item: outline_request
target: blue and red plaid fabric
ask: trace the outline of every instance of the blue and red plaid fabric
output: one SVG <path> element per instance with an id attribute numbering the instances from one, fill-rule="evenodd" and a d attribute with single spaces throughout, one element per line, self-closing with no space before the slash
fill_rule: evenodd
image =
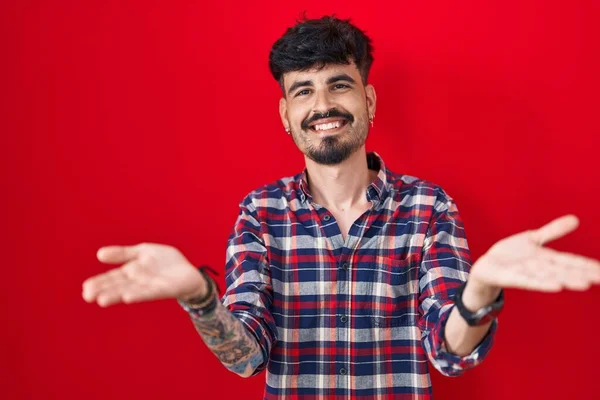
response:
<path id="1" fill-rule="evenodd" d="M 365 191 L 373 206 L 352 225 L 345 243 L 334 217 L 325 208 L 313 203 L 306 184 L 306 171 L 293 177 L 284 178 L 250 193 L 240 204 L 240 213 L 228 242 L 226 272 L 226 291 L 221 300 L 256 338 L 263 352 L 265 363 L 256 370 L 255 375 L 267 367 L 264 399 L 324 399 L 432 398 L 428 359 L 443 375 L 454 376 L 480 363 L 491 347 L 497 326 L 496 320 L 480 345 L 469 356 L 459 357 L 448 352 L 443 343 L 445 321 L 454 305 L 453 295 L 457 287 L 467 279 L 471 263 L 464 227 L 453 199 L 440 187 L 429 182 L 389 171 L 377 153 L 367 153 L 369 169 L 379 170 L 376 180 Z"/>

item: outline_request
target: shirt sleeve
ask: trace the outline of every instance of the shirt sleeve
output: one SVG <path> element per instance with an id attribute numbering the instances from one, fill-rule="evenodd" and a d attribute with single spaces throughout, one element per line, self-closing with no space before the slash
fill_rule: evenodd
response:
<path id="1" fill-rule="evenodd" d="M 445 376 L 459 376 L 464 371 L 480 364 L 491 348 L 497 327 L 497 320 L 494 320 L 488 332 L 482 341 L 470 354 L 463 357 L 450 353 L 444 346 L 444 331 L 447 320 L 454 305 L 453 299 L 457 288 L 467 280 L 472 263 L 464 228 L 463 224 L 453 199 L 440 190 L 435 203 L 432 218 L 424 242 L 422 259 L 420 268 L 419 283 L 420 294 L 419 301 L 419 323 L 422 333 L 422 344 L 433 366 Z"/>
<path id="2" fill-rule="evenodd" d="M 240 211 L 232 232 L 228 240 L 226 256 L 226 273 L 225 277 L 226 289 L 221 301 L 228 310 L 242 322 L 247 329 L 256 339 L 262 351 L 263 363 L 253 372 L 253 376 L 262 371 L 267 365 L 271 349 L 277 339 L 277 329 L 271 312 L 273 297 L 272 288 L 267 250 L 261 234 L 261 227 L 251 200 L 247 197 L 240 205 Z"/>

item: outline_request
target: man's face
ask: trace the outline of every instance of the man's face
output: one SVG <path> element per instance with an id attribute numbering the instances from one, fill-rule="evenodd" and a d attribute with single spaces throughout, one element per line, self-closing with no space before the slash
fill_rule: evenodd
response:
<path id="1" fill-rule="evenodd" d="M 336 165 L 345 160 L 365 143 L 369 128 L 369 120 L 375 113 L 375 91 L 371 85 L 364 86 L 356 65 L 352 63 L 348 65 L 329 64 L 320 70 L 313 70 L 289 72 L 284 75 L 284 86 L 285 96 L 280 101 L 280 114 L 285 128 L 290 129 L 294 141 L 300 150 L 309 158 L 317 163 L 327 165 Z"/>

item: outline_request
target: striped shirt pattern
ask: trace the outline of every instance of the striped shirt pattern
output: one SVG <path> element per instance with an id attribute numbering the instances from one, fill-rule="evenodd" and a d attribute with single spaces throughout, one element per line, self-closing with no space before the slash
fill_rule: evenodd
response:
<path id="1" fill-rule="evenodd" d="M 365 190 L 372 207 L 355 221 L 344 240 L 333 215 L 313 201 L 307 187 L 307 170 L 295 176 L 284 178 L 249 193 L 240 204 L 240 212 L 228 242 L 226 264 L 226 290 L 221 301 L 257 339 L 266 361 L 254 373 L 267 369 L 264 399 L 404 399 L 428 399 L 432 397 L 428 361 L 445 376 L 456 376 L 480 363 L 491 347 L 497 326 L 496 320 L 483 341 L 468 356 L 460 357 L 446 351 L 443 341 L 445 323 L 454 305 L 453 296 L 457 287 L 466 281 L 472 263 L 463 225 L 455 201 L 440 187 L 424 180 L 390 171 L 377 153 L 367 153 L 368 168 L 378 171 L 377 179 Z"/>

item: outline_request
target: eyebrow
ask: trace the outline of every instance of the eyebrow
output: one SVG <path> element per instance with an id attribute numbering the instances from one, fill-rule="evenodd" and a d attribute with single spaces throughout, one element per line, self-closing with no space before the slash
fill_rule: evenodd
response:
<path id="1" fill-rule="evenodd" d="M 307 86 L 313 86 L 313 82 L 310 80 L 305 80 L 303 81 L 297 81 L 293 83 L 290 87 L 288 91 L 288 94 L 290 94 L 295 90 L 300 87 Z"/>
<path id="2" fill-rule="evenodd" d="M 351 77 L 348 75 L 344 73 L 342 73 L 329 78 L 326 83 L 329 84 L 331 84 L 340 81 L 346 81 L 350 83 L 355 83 L 355 80 Z"/>
<path id="3" fill-rule="evenodd" d="M 355 83 L 354 79 L 348 75 L 344 73 L 342 73 L 329 78 L 326 82 L 326 84 L 330 84 L 341 81 L 346 81 L 350 83 Z M 288 90 L 288 94 L 290 94 L 298 88 L 305 86 L 314 86 L 312 80 L 306 80 L 302 81 L 297 81 L 292 84 Z"/>

